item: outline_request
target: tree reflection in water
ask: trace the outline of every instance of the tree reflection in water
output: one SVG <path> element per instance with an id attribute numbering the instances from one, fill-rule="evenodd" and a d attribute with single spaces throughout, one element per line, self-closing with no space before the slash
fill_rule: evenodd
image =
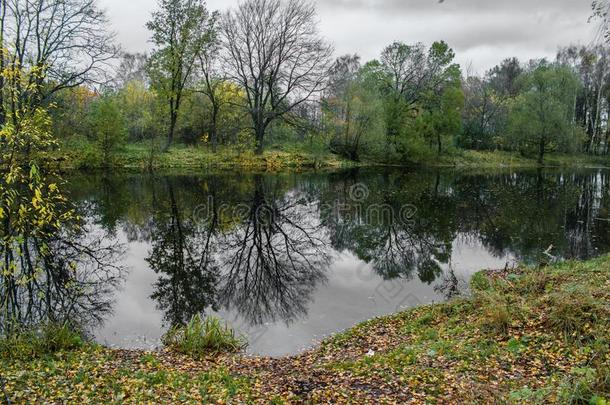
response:
<path id="1" fill-rule="evenodd" d="M 123 248 L 119 243 L 111 241 L 89 225 L 77 230 L 67 230 L 58 235 L 41 240 L 32 237 L 24 236 L 20 244 L 9 249 L 5 246 L 0 247 L 0 255 L 5 259 L 10 256 L 19 257 L 12 272 L 1 274 L 0 297 L 3 304 L 0 319 L 2 333 L 13 327 L 36 326 L 46 322 L 69 323 L 86 331 L 90 331 L 101 324 L 112 310 L 113 296 L 124 275 L 124 267 L 120 265 Z"/>
<path id="2" fill-rule="evenodd" d="M 323 230 L 318 222 L 315 206 L 309 204 L 298 194 L 283 195 L 279 190 L 260 176 L 255 176 L 252 196 L 246 204 L 243 218 L 233 231 L 225 234 L 220 244 L 222 246 L 223 280 L 220 296 L 223 304 L 227 309 L 236 308 L 253 325 L 258 325 L 279 320 L 289 323 L 299 316 L 306 315 L 308 301 L 317 284 L 324 280 L 329 258 Z"/>
<path id="3" fill-rule="evenodd" d="M 365 262 L 383 279 L 417 279 L 434 285 L 436 293 L 449 297 L 458 293 L 460 276 L 452 271 L 456 246 L 475 246 L 493 257 L 536 263 L 547 248 L 552 245 L 552 254 L 561 258 L 585 258 L 610 250 L 610 177 L 606 171 L 536 171 L 463 174 L 447 171 L 414 171 L 375 169 L 332 173 L 289 175 L 252 175 L 218 174 L 206 176 L 117 176 L 105 178 L 104 188 L 89 180 L 72 182 L 100 225 L 109 232 L 119 228 L 132 239 L 148 244 L 148 264 L 159 276 L 153 296 L 167 324 L 183 323 L 196 313 L 219 310 L 234 310 L 251 325 L 277 321 L 289 323 L 306 314 L 314 292 L 326 279 L 332 257 L 348 252 Z M 416 207 L 415 215 L 407 220 L 398 215 L 405 204 Z M 353 186 L 366 186 L 366 193 L 353 198 Z"/>
<path id="4" fill-rule="evenodd" d="M 410 279 L 415 272 L 421 281 L 431 283 L 443 272 L 440 264 L 448 262 L 451 252 L 451 243 L 457 230 L 452 224 L 447 224 L 446 202 L 443 196 L 437 195 L 432 197 L 429 190 L 421 190 L 418 195 L 411 194 L 409 188 L 395 187 L 378 187 L 377 179 L 372 179 L 363 183 L 356 183 L 356 179 L 363 180 L 356 174 L 352 173 L 345 178 L 334 182 L 333 187 L 329 194 L 330 199 L 323 206 L 326 211 L 322 212 L 323 222 L 330 230 L 334 247 L 339 250 L 348 249 L 356 253 L 361 260 L 371 264 L 374 270 L 385 279 L 401 277 Z M 355 200 L 349 191 L 356 187 L 362 187 L 357 184 L 373 185 L 368 187 L 365 198 Z M 404 216 L 411 209 L 413 216 Z M 383 182 L 392 181 L 386 178 Z"/>
<path id="5" fill-rule="evenodd" d="M 167 178 L 165 182 L 167 194 L 153 203 L 155 208 L 154 221 L 155 231 L 152 235 L 150 252 L 147 260 L 152 269 L 159 274 L 152 297 L 164 313 L 164 320 L 170 325 L 185 324 L 193 315 L 211 310 L 235 308 L 253 326 L 267 321 L 279 319 L 289 322 L 306 313 L 307 302 L 317 283 L 323 281 L 328 259 L 320 227 L 312 223 L 313 208 L 293 197 L 287 198 L 280 190 L 259 175 L 252 180 L 251 190 L 245 190 L 228 201 L 220 191 L 223 185 L 214 181 L 206 182 L 204 198 L 200 195 L 196 201 L 207 201 L 205 208 L 193 204 L 188 195 L 175 193 L 175 185 Z"/>
<path id="6" fill-rule="evenodd" d="M 199 218 L 193 217 L 193 210 L 185 210 L 180 204 L 176 194 L 174 184 L 165 178 L 167 196 L 161 202 L 156 199 L 153 203 L 155 210 L 150 253 L 146 260 L 159 277 L 155 284 L 155 291 L 151 297 L 158 302 L 158 308 L 164 312 L 164 320 L 171 325 L 185 325 L 193 315 L 204 312 L 208 307 L 217 310 L 216 298 L 219 270 L 213 256 L 216 247 L 212 240 L 215 235 L 219 220 L 216 215 L 206 218 L 204 223 L 198 223 Z"/>

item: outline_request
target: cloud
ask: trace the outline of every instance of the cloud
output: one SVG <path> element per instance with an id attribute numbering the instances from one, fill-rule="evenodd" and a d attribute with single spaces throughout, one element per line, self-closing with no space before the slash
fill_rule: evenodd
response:
<path id="1" fill-rule="evenodd" d="M 378 57 L 383 47 L 395 40 L 400 40 L 408 43 L 421 42 L 428 44 L 441 39 L 449 43 L 456 52 L 458 61 L 463 65 L 471 64 L 477 72 L 485 71 L 506 57 L 516 56 L 523 60 L 540 57 L 552 58 L 559 47 L 572 43 L 589 44 L 595 37 L 595 26 L 587 22 L 591 12 L 589 0 L 445 0 L 441 3 L 437 0 L 316 0 L 322 32 L 328 40 L 335 44 L 337 55 L 348 53 L 359 53 L 365 60 Z M 110 18 L 125 49 L 132 52 L 150 50 L 149 35 L 144 26 L 157 2 L 153 0 L 99 0 L 101 5 L 108 10 Z M 209 9 L 225 10 L 238 4 L 238 0 L 208 0 Z"/>
<path id="2" fill-rule="evenodd" d="M 394 40 L 400 40 L 408 43 L 419 42 L 429 43 L 442 39 L 449 43 L 456 51 L 458 61 L 464 65 L 471 64 L 477 72 L 485 71 L 506 57 L 516 56 L 524 60 L 542 57 L 553 58 L 558 47 L 572 43 L 587 44 L 594 38 L 595 26 L 587 23 L 591 12 L 588 1 L 560 0 L 513 0 L 509 1 L 491 0 L 445 0 L 442 4 L 435 0 L 317 0 L 324 31 L 336 44 L 337 50 L 342 53 L 360 53 L 364 59 L 376 57 L 383 47 Z"/>
<path id="3" fill-rule="evenodd" d="M 373 10 L 377 12 L 396 13 L 416 13 L 420 11 L 428 11 L 434 9 L 446 12 L 466 11 L 475 13 L 488 11 L 501 12 L 519 10 L 529 11 L 562 10 L 566 13 L 582 11 L 585 7 L 589 12 L 591 8 L 590 2 L 583 0 L 513 0 L 509 1 L 497 0 L 447 0 L 443 1 L 433 0 L 317 0 L 317 4 L 325 8 L 351 10 L 362 9 Z"/>

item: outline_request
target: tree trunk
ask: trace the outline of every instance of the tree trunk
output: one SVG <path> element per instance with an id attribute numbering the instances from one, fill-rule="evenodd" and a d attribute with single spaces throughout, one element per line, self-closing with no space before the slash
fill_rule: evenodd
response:
<path id="1" fill-rule="evenodd" d="M 545 151 L 545 139 L 543 138 L 541 138 L 539 145 L 538 162 L 541 166 L 543 163 Z"/>
<path id="2" fill-rule="evenodd" d="M 0 50 L 3 52 L 0 56 L 0 72 L 4 72 L 5 65 L 4 42 L 5 21 L 6 15 L 6 0 L 1 0 L 1 4 L 0 29 Z M 6 121 L 6 114 L 4 102 L 4 74 L 0 74 L 0 125 L 4 125 Z"/>
<path id="3" fill-rule="evenodd" d="M 210 137 L 212 148 L 212 152 L 216 154 L 218 147 L 217 135 L 217 131 L 216 124 L 212 123 L 210 130 Z"/>
<path id="4" fill-rule="evenodd" d="M 346 104 L 345 119 L 344 141 L 344 148 L 348 148 L 350 144 L 349 139 L 350 127 L 351 113 L 350 104 L 350 100 L 348 99 Z"/>
<path id="5" fill-rule="evenodd" d="M 212 150 L 215 154 L 217 152 L 218 142 L 217 127 L 218 107 L 214 105 L 212 112 L 212 116 L 210 132 L 210 139 L 212 146 Z"/>
<path id="6" fill-rule="evenodd" d="M 256 147 L 255 151 L 256 155 L 261 155 L 263 154 L 264 146 L 264 139 L 265 129 L 262 123 L 258 123 L 257 122 L 255 132 L 256 130 Z"/>
<path id="7" fill-rule="evenodd" d="M 590 149 L 595 155 L 597 151 L 597 144 L 599 141 L 599 131 L 601 130 L 601 126 L 599 121 L 601 120 L 601 110 L 602 98 L 603 82 L 606 74 L 605 71 L 605 67 L 604 67 L 600 76 L 598 86 L 598 91 L 596 101 L 595 121 L 593 129 L 593 134 L 591 140 L 591 144 Z"/>
<path id="8" fill-rule="evenodd" d="M 610 139 L 610 124 L 606 123 L 605 140 L 605 149 L 604 154 L 607 156 L 610 150 L 610 143 L 609 145 Z M 609 118 L 610 116 L 610 100 L 607 100 L 607 111 L 606 113 Z"/>
<path id="9" fill-rule="evenodd" d="M 441 135 L 439 134 L 437 134 L 437 139 L 438 155 L 440 156 L 442 153 L 442 142 Z"/>
<path id="10" fill-rule="evenodd" d="M 171 146 L 173 142 L 174 138 L 175 129 L 177 121 L 177 113 L 172 111 L 170 115 L 170 123 L 166 145 L 164 146 L 163 151 L 164 153 L 168 152 L 168 151 Z"/>

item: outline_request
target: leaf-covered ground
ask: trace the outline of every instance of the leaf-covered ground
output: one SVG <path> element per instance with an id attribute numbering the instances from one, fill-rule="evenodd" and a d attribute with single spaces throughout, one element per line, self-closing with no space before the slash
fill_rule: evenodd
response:
<path id="1" fill-rule="evenodd" d="M 5 393 L 12 403 L 76 403 L 80 402 L 157 403 L 553 403 L 577 403 L 606 404 L 610 396 L 610 256 L 582 263 L 570 262 L 543 268 L 480 273 L 473 278 L 472 296 L 444 304 L 424 307 L 364 323 L 329 339 L 317 348 L 298 356 L 275 359 L 227 355 L 198 360 L 168 352 L 152 353 L 116 350 L 90 345 L 78 351 L 58 353 L 37 359 L 1 360 L 1 372 Z"/>

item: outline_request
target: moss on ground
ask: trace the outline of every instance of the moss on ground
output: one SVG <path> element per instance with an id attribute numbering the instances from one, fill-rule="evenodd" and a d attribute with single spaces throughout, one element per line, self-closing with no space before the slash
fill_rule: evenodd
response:
<path id="1" fill-rule="evenodd" d="M 76 350 L 62 351 L 31 359 L 0 358 L 0 369 L 6 393 L 14 402 L 78 402 L 83 401 L 133 403 L 152 402 L 289 403 L 439 403 L 586 403 L 604 405 L 610 398 L 610 255 L 586 262 L 568 262 L 542 268 L 520 268 L 498 272 L 481 272 L 473 278 L 471 295 L 442 304 L 427 306 L 368 321 L 328 339 L 316 348 L 297 356 L 274 359 L 225 354 L 196 359 L 170 351 L 152 352 L 114 350 L 90 344 Z"/>

